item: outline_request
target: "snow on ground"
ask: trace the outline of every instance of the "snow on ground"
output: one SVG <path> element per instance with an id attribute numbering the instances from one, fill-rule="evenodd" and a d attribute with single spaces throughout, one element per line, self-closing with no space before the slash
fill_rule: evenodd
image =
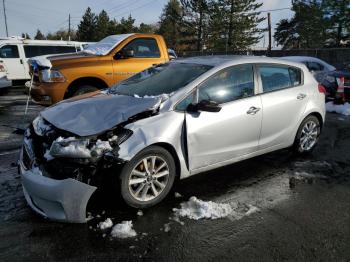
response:
<path id="1" fill-rule="evenodd" d="M 217 203 L 210 201 L 206 202 L 199 199 L 193 196 L 186 202 L 181 203 L 181 208 L 179 209 L 175 208 L 173 209 L 176 215 L 182 217 L 186 217 L 192 219 L 197 220 L 205 218 L 210 219 L 216 219 L 226 217 L 233 212 L 232 207 L 228 204 Z"/>
<path id="2" fill-rule="evenodd" d="M 176 192 L 175 193 L 175 198 L 181 198 L 182 196 L 180 193 Z"/>
<path id="3" fill-rule="evenodd" d="M 333 102 L 329 102 L 327 103 L 326 104 L 326 108 L 327 112 L 334 112 L 340 114 L 347 115 L 345 116 L 350 116 L 350 104 L 348 103 L 343 104 L 339 105 L 335 105 Z"/>
<path id="4" fill-rule="evenodd" d="M 113 223 L 111 219 L 109 218 L 108 217 L 105 221 L 101 222 L 98 224 L 98 228 L 101 228 L 99 229 L 104 230 L 112 227 L 113 225 Z"/>
<path id="5" fill-rule="evenodd" d="M 111 233 L 112 237 L 120 238 L 124 239 L 125 238 L 135 237 L 137 234 L 133 227 L 132 221 L 124 221 L 120 223 L 115 225 L 112 230 Z"/>

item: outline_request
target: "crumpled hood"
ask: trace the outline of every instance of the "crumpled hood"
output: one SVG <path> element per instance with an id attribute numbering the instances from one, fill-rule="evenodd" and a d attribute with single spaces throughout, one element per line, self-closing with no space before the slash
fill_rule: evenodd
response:
<path id="1" fill-rule="evenodd" d="M 102 92 L 90 97 L 78 100 L 67 100 L 57 104 L 41 112 L 41 116 L 47 121 L 58 128 L 70 132 L 79 136 L 87 136 L 96 135 L 112 128 L 121 123 L 126 121 L 131 117 L 145 111 L 156 110 L 159 106 L 162 100 L 158 97 L 150 98 L 138 98 L 130 96 L 107 94 Z"/>

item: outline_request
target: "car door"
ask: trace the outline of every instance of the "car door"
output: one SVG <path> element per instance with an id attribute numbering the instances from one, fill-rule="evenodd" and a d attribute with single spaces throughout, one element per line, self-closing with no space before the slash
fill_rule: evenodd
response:
<path id="1" fill-rule="evenodd" d="M 261 98 L 263 109 L 263 116 L 261 134 L 259 145 L 259 149 L 263 149 L 284 144 L 288 141 L 290 141 L 294 130 L 305 110 L 309 95 L 307 88 L 304 88 L 302 70 L 298 68 L 275 64 L 263 64 L 257 66 L 261 89 Z"/>
<path id="2" fill-rule="evenodd" d="M 24 62 L 21 57 L 20 54 L 20 50 L 18 45 L 16 44 L 7 44 L 0 47 L 0 59 L 3 60 L 5 65 L 6 65 L 7 71 L 7 78 L 10 80 L 21 79 L 25 79 L 25 71 Z"/>
<path id="3" fill-rule="evenodd" d="M 186 112 L 186 124 L 188 151 L 189 167 L 191 171 L 236 158 L 253 152 L 257 150 L 262 118 L 261 106 L 261 101 L 259 96 L 255 96 L 256 91 L 255 86 L 253 65 L 249 64 L 232 67 L 222 70 L 209 78 L 200 85 L 197 90 L 198 101 L 207 100 L 216 102 L 221 106 L 221 110 L 215 113 L 202 111 L 196 112 Z"/>
<path id="4" fill-rule="evenodd" d="M 164 55 L 162 57 L 158 42 L 155 38 L 138 38 L 131 41 L 123 47 L 120 51 L 115 54 L 113 61 L 114 81 L 119 82 L 132 76 L 154 65 L 159 64 L 165 62 Z M 128 56 L 128 52 L 133 51 L 133 56 Z"/>

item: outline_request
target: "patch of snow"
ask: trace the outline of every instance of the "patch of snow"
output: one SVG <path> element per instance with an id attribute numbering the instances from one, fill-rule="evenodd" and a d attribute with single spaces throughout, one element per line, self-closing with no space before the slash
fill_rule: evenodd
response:
<path id="1" fill-rule="evenodd" d="M 181 208 L 179 209 L 175 208 L 173 209 L 176 215 L 176 216 L 185 217 L 196 220 L 203 219 L 203 218 L 210 219 L 214 219 L 223 218 L 229 216 L 233 211 L 230 205 L 222 203 L 217 203 L 210 201 L 206 202 L 199 199 L 193 196 L 186 202 L 181 203 Z"/>
<path id="2" fill-rule="evenodd" d="M 54 157 L 58 157 L 62 156 L 72 158 L 89 158 L 91 157 L 91 153 L 89 149 L 87 147 L 89 143 L 89 140 L 79 140 L 73 137 L 66 138 L 60 137 L 53 142 L 53 143 L 50 149 L 50 154 Z"/>
<path id="3" fill-rule="evenodd" d="M 133 34 L 120 34 L 118 35 L 113 35 L 109 36 L 94 44 L 90 44 L 81 52 L 95 55 L 106 55 L 111 51 L 120 43 Z"/>
<path id="4" fill-rule="evenodd" d="M 328 102 L 327 104 L 326 102 L 326 108 L 327 112 L 334 112 L 340 114 L 347 115 L 345 116 L 350 116 L 350 103 L 346 103 L 339 105 L 337 105 L 332 102 Z"/>
<path id="5" fill-rule="evenodd" d="M 164 224 L 164 232 L 169 232 L 171 230 L 170 223 L 166 223 L 168 224 Z"/>
<path id="6" fill-rule="evenodd" d="M 137 234 L 133 227 L 132 221 L 124 221 L 120 223 L 115 225 L 112 230 L 111 233 L 112 237 L 122 238 L 122 239 L 126 238 L 135 237 Z"/>
<path id="7" fill-rule="evenodd" d="M 43 55 L 45 56 L 38 56 L 30 58 L 29 61 L 30 64 L 35 63 L 40 66 L 42 67 L 49 68 L 49 69 L 52 68 L 52 65 L 50 61 L 47 57 L 49 56 L 47 55 Z"/>
<path id="8" fill-rule="evenodd" d="M 102 155 L 104 153 L 110 151 L 114 150 L 113 149 L 111 146 L 109 141 L 105 141 L 97 140 L 96 144 L 95 145 L 92 149 L 91 152 L 93 152 L 93 155 L 96 156 Z"/>
<path id="9" fill-rule="evenodd" d="M 104 230 L 112 227 L 113 225 L 113 223 L 111 219 L 109 218 L 108 218 L 104 221 L 99 223 L 98 228 L 101 228 L 99 229 Z"/>
<path id="10" fill-rule="evenodd" d="M 48 161 L 50 161 L 54 159 L 54 157 L 50 154 L 50 150 L 46 150 L 45 155 L 44 153 L 44 158 Z"/>
<path id="11" fill-rule="evenodd" d="M 95 145 L 91 149 L 87 148 L 90 142 L 88 139 L 77 139 L 73 137 L 66 138 L 58 137 L 53 143 L 51 147 L 49 152 L 46 154 L 48 162 L 51 157 L 58 157 L 62 156 L 72 158 L 89 158 L 93 156 L 100 156 L 104 153 L 114 150 L 111 146 L 109 141 L 97 140 Z"/>
<path id="12" fill-rule="evenodd" d="M 252 214 L 260 211 L 260 210 L 259 208 L 252 205 L 249 205 L 249 209 L 248 210 L 245 214 L 247 216 L 251 215 Z"/>
<path id="13" fill-rule="evenodd" d="M 139 210 L 137 213 L 138 216 L 143 216 L 143 214 L 142 210 Z"/>
<path id="14" fill-rule="evenodd" d="M 175 193 L 175 198 L 179 198 L 183 197 L 180 193 L 176 192 Z"/>

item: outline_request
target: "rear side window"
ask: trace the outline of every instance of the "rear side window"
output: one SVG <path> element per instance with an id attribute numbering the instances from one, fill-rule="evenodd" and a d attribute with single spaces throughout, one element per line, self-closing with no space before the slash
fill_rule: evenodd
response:
<path id="1" fill-rule="evenodd" d="M 134 52 L 134 57 L 139 58 L 158 58 L 160 57 L 160 53 L 157 42 L 154 38 L 145 38 L 143 39 L 139 38 L 141 39 L 136 39 L 127 44 L 123 49 L 124 50 L 133 50 Z"/>
<path id="2" fill-rule="evenodd" d="M 254 76 L 253 69 L 252 65 L 241 65 L 232 67 L 222 70 L 202 83 L 198 90 L 198 101 L 205 100 L 213 101 L 220 104 L 232 101 L 243 98 L 249 97 L 254 95 Z"/>
<path id="3" fill-rule="evenodd" d="M 19 58 L 19 54 L 17 45 L 5 45 L 0 48 L 0 58 Z"/>
<path id="4" fill-rule="evenodd" d="M 48 46 L 30 45 L 25 45 L 24 48 L 25 54 L 27 58 L 29 58 L 37 56 L 53 54 L 68 53 L 75 52 L 76 50 L 74 46 Z"/>
<path id="5" fill-rule="evenodd" d="M 286 66 L 278 65 L 263 65 L 259 67 L 259 71 L 261 78 L 264 93 L 279 90 L 296 86 L 300 85 L 302 81 L 302 77 L 301 70 L 299 69 Z"/>

